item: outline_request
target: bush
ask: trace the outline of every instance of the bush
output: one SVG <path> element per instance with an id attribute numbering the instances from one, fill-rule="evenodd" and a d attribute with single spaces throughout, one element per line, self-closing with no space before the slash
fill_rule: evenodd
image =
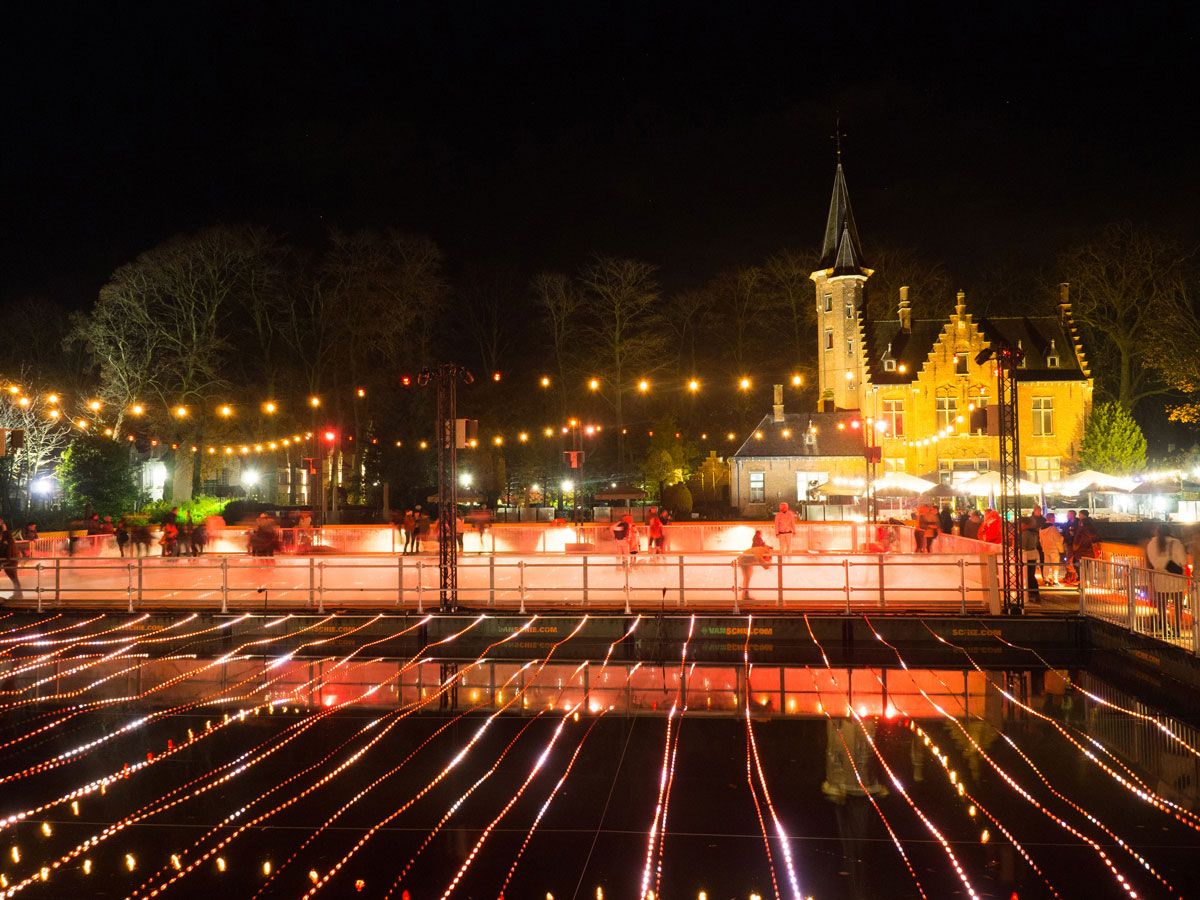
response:
<path id="1" fill-rule="evenodd" d="M 136 508 L 138 497 L 129 449 L 122 444 L 104 437 L 85 435 L 75 439 L 63 453 L 57 469 L 57 474 L 63 490 L 65 506 L 69 516 L 80 516 L 89 502 L 94 513 L 116 517 Z"/>
<path id="2" fill-rule="evenodd" d="M 186 519 L 187 513 L 191 513 L 193 522 L 199 522 L 213 515 L 221 515 L 229 502 L 227 499 L 202 495 L 198 495 L 186 501 L 177 503 L 173 501 L 163 500 L 155 501 L 142 507 L 140 515 L 150 522 L 161 523 L 165 515 L 173 508 L 178 507 L 178 513 L 180 518 Z"/>
<path id="3" fill-rule="evenodd" d="M 690 519 L 693 507 L 693 500 L 691 492 L 684 482 L 663 487 L 661 498 L 661 504 L 672 512 L 675 519 Z"/>

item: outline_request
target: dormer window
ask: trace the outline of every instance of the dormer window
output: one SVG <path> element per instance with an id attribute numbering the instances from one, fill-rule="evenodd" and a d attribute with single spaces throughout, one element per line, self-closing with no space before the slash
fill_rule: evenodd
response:
<path id="1" fill-rule="evenodd" d="M 1047 368 L 1058 368 L 1060 365 L 1060 360 L 1055 347 L 1055 341 L 1052 340 L 1046 359 L 1046 364 Z"/>
<path id="2" fill-rule="evenodd" d="M 810 431 L 805 434 L 804 442 L 807 447 L 815 446 L 816 442 L 816 435 Z"/>
<path id="3" fill-rule="evenodd" d="M 893 372 L 896 368 L 896 361 L 891 358 L 886 358 L 883 363 L 884 370 L 888 372 Z"/>

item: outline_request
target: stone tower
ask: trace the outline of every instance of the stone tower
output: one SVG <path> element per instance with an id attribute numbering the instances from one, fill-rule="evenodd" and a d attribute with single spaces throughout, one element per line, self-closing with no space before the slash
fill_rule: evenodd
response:
<path id="1" fill-rule="evenodd" d="M 865 264 L 851 208 L 842 165 L 839 159 L 824 237 L 819 268 L 810 275 L 815 285 L 817 322 L 819 389 L 818 400 L 820 408 L 861 409 L 866 375 L 866 353 L 861 325 L 865 284 L 872 272 Z"/>

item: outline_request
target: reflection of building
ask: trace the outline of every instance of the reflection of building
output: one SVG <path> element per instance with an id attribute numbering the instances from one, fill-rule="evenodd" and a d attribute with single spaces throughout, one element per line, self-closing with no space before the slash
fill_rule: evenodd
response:
<path id="1" fill-rule="evenodd" d="M 953 315 L 940 319 L 915 319 L 906 288 L 901 288 L 895 319 L 870 320 L 865 316 L 865 294 L 872 271 L 866 263 L 851 208 L 843 170 L 838 164 L 818 269 L 813 272 L 817 320 L 817 367 L 820 410 L 827 415 L 850 409 L 888 424 L 882 440 L 882 472 L 903 471 L 919 475 L 937 471 L 945 481 L 957 472 L 974 474 L 995 467 L 996 438 L 989 434 L 987 408 L 998 395 L 992 362 L 976 362 L 978 353 L 1003 340 L 1025 353 L 1018 375 L 1021 464 L 1033 480 L 1056 481 L 1077 456 L 1094 385 L 1072 319 L 1067 285 L 1061 285 L 1058 308 L 1052 315 L 976 317 L 967 311 L 966 297 L 960 290 Z M 732 503 L 744 511 L 755 502 L 754 482 L 772 481 L 768 473 L 806 455 L 803 432 L 787 426 L 790 438 L 772 435 L 777 450 L 768 466 L 739 450 L 746 473 L 739 484 L 737 459 L 733 462 Z M 802 499 L 804 495 L 779 487 L 778 498 L 768 486 L 764 503 Z"/>

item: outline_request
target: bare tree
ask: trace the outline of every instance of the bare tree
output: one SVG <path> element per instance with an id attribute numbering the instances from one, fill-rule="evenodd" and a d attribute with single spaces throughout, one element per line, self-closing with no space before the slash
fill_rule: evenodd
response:
<path id="1" fill-rule="evenodd" d="M 634 260 L 597 256 L 582 271 L 580 277 L 588 319 L 587 332 L 597 353 L 604 386 L 602 393 L 614 409 L 618 444 L 618 467 L 624 467 L 625 396 L 646 367 L 655 365 L 663 345 L 661 331 L 653 327 L 654 307 L 659 295 L 654 266 Z"/>
<path id="2" fill-rule="evenodd" d="M 697 372 L 698 365 L 697 346 L 703 320 L 714 306 L 714 298 L 710 289 L 702 288 L 680 291 L 668 296 L 663 305 L 663 319 L 675 338 L 677 367 L 681 374 L 693 374 Z"/>
<path id="3" fill-rule="evenodd" d="M 1138 229 L 1128 223 L 1109 225 L 1097 238 L 1064 254 L 1059 260 L 1060 280 L 1070 282 L 1074 316 L 1083 327 L 1084 335 L 1104 392 L 1130 411 L 1145 397 L 1167 392 L 1170 388 L 1156 378 L 1154 364 L 1161 348 L 1150 338 L 1156 324 L 1177 311 L 1185 286 L 1189 254 L 1168 238 Z"/>
<path id="4" fill-rule="evenodd" d="M 811 356 L 815 342 L 815 289 L 810 276 L 819 263 L 819 254 L 815 251 L 783 250 L 767 259 L 763 267 L 765 275 L 764 284 L 772 311 L 784 316 L 790 324 L 790 364 L 803 365 Z"/>
<path id="5" fill-rule="evenodd" d="M 568 373 L 571 369 L 573 343 L 581 327 L 580 322 L 583 300 L 579 290 L 567 275 L 553 272 L 540 272 L 534 278 L 531 285 L 536 306 L 549 333 L 557 375 L 557 394 L 560 399 L 560 414 L 564 419 L 570 394 L 568 387 Z"/>
<path id="6" fill-rule="evenodd" d="M 464 325 L 476 344 L 483 372 L 498 372 L 503 366 L 503 361 L 513 344 L 522 291 L 520 280 L 512 266 L 488 263 L 469 266 L 456 282 L 454 313 L 460 325 Z"/>
<path id="7" fill-rule="evenodd" d="M 1150 340 L 1157 350 L 1148 362 L 1168 386 L 1180 395 L 1179 401 L 1169 405 L 1170 419 L 1195 424 L 1200 422 L 1200 293 L 1197 289 L 1196 273 L 1193 266 L 1189 266 L 1187 276 L 1181 280 L 1178 288 L 1164 306 L 1163 314 L 1149 326 Z"/>
<path id="8" fill-rule="evenodd" d="M 769 295 L 765 289 L 766 272 L 760 267 L 743 267 L 718 275 L 711 286 L 719 329 L 718 336 L 727 349 L 725 355 L 733 377 L 741 377 L 749 372 L 755 362 L 761 359 L 765 346 L 763 325 L 769 313 Z"/>
<path id="9" fill-rule="evenodd" d="M 877 320 L 895 318 L 900 286 L 909 286 L 915 317 L 941 319 L 953 310 L 955 293 L 950 277 L 941 263 L 923 258 L 918 252 L 910 248 L 884 246 L 873 248 L 869 260 L 874 269 L 866 289 L 866 318 Z"/>
<path id="10" fill-rule="evenodd" d="M 19 384 L 24 391 L 19 394 L 5 394 L 0 403 L 0 429 L 23 431 L 23 447 L 10 452 L 3 457 L 4 472 L 2 505 L 5 516 L 27 519 L 30 511 L 33 485 L 43 476 L 51 472 L 58 457 L 70 441 L 69 415 L 50 415 L 54 412 L 61 413 L 60 403 L 49 402 L 50 393 L 37 390 L 36 377 L 29 367 L 20 371 Z M 9 522 L 14 529 L 21 523 Z"/>

